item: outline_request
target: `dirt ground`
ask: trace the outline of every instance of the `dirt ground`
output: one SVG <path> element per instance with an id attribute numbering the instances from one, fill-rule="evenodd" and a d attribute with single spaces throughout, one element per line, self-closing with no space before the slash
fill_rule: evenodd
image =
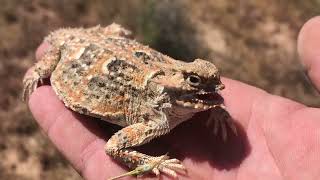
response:
<path id="1" fill-rule="evenodd" d="M 224 76 L 239 80 L 259 87 L 271 93 L 287 97 L 311 106 L 320 107 L 319 96 L 312 87 L 305 75 L 303 67 L 299 63 L 296 48 L 296 39 L 300 28 L 309 18 L 320 13 L 320 3 L 316 0 L 303 1 L 295 0 L 271 0 L 267 1 L 253 0 L 242 0 L 238 1 L 228 0 L 180 0 L 174 1 L 138 0 L 134 1 L 116 0 L 95 0 L 91 1 L 79 0 L 0 0 L 0 95 L 0 159 L 0 179 L 80 179 L 80 177 L 56 150 L 50 142 L 40 131 L 29 112 L 27 107 L 20 99 L 22 77 L 25 72 L 34 62 L 34 51 L 45 35 L 51 31 L 60 27 L 87 27 L 99 24 L 107 25 L 113 22 L 117 22 L 132 30 L 138 40 L 147 44 L 154 48 L 175 58 L 189 61 L 198 57 L 211 60 L 221 69 Z"/>

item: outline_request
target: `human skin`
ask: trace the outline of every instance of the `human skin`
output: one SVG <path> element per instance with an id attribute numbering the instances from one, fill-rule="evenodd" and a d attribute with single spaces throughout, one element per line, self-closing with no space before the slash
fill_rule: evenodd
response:
<path id="1" fill-rule="evenodd" d="M 229 137 L 227 142 L 223 142 L 220 136 L 216 137 L 211 133 L 211 129 L 204 125 L 203 120 L 207 117 L 206 113 L 199 114 L 175 129 L 169 134 L 146 147 L 150 151 L 164 153 L 168 152 L 173 157 L 180 158 L 188 170 L 188 175 L 180 175 L 179 179 L 209 179 L 230 180 L 235 179 L 239 180 L 258 179 L 276 180 L 284 179 L 297 180 L 306 179 L 311 180 L 320 178 L 320 109 L 307 106 L 291 100 L 270 94 L 262 90 L 231 79 L 223 78 L 223 82 L 227 87 L 222 93 L 227 109 L 235 121 L 238 128 L 238 136 L 232 135 L 232 131 L 228 132 Z M 103 128 L 92 118 L 79 115 L 67 109 L 57 97 L 49 85 L 44 85 L 35 90 L 29 100 L 29 107 L 35 119 L 56 147 L 85 179 L 106 179 L 123 173 L 128 170 L 120 165 L 105 153 L 104 146 L 107 140 L 112 134 Z M 320 92 L 320 17 L 315 17 L 307 22 L 303 27 L 298 38 L 298 51 L 308 76 L 316 88 Z M 36 53 L 37 59 L 41 58 L 49 44 L 41 44 Z M 155 178 L 152 176 L 147 176 L 143 178 Z M 163 175 L 163 179 L 170 178 Z"/>

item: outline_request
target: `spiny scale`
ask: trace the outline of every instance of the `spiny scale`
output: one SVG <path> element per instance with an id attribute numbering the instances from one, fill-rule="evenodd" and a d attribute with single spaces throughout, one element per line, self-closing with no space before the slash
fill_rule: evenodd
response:
<path id="1" fill-rule="evenodd" d="M 154 157 L 133 150 L 130 148 L 147 143 L 157 137 L 170 132 L 179 124 L 189 119 L 196 113 L 222 106 L 222 102 L 216 100 L 218 93 L 224 86 L 220 80 L 219 72 L 213 63 L 196 58 L 193 62 L 188 63 L 176 60 L 139 43 L 129 38 L 131 32 L 116 24 L 112 24 L 106 27 L 97 26 L 92 28 L 75 28 L 61 29 L 53 32 L 43 40 L 51 46 L 40 60 L 31 69 L 23 81 L 23 94 L 25 101 L 44 78 L 50 77 L 52 87 L 57 95 L 66 106 L 76 112 L 98 118 L 124 127 L 109 139 L 105 147 L 106 153 L 129 167 L 132 171 L 116 177 L 114 179 L 129 175 L 141 175 L 147 173 L 153 173 L 157 175 L 163 173 L 176 177 L 178 172 L 186 169 L 178 159 L 171 159 L 167 156 Z M 229 121 L 225 121 L 235 130 Z"/>

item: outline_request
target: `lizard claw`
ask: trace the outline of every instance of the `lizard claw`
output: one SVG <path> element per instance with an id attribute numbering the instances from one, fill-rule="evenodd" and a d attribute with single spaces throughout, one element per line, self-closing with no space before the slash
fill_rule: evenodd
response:
<path id="1" fill-rule="evenodd" d="M 41 82 L 42 84 L 42 80 L 38 73 L 37 73 L 33 71 L 28 75 L 28 74 L 24 77 L 23 82 L 23 88 L 22 97 L 23 101 L 27 101 L 32 93 L 38 87 L 38 83 Z"/>
<path id="2" fill-rule="evenodd" d="M 169 156 L 165 155 L 157 157 L 151 157 L 145 161 L 145 164 L 143 164 L 137 167 L 133 170 L 118 176 L 108 179 L 109 180 L 113 180 L 121 178 L 126 176 L 130 176 L 134 175 L 139 176 L 146 173 L 151 172 L 158 176 L 162 173 L 164 173 L 174 178 L 177 178 L 177 171 L 182 171 L 186 172 L 186 169 L 181 163 L 178 159 L 169 159 Z"/>
<path id="3" fill-rule="evenodd" d="M 177 159 L 168 159 L 168 155 L 167 158 L 167 159 L 162 161 L 155 169 L 158 169 L 159 171 L 164 173 L 174 178 L 177 178 L 177 174 L 176 172 L 182 171 L 186 172 L 188 170 L 180 163 L 182 162 Z"/>

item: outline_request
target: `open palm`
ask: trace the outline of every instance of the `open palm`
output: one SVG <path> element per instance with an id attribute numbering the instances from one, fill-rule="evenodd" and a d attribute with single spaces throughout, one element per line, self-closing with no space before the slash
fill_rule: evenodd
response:
<path id="1" fill-rule="evenodd" d="M 141 150 L 150 153 L 162 154 L 168 152 L 170 156 L 181 159 L 188 170 L 188 175 L 181 175 L 179 179 L 309 179 L 320 179 L 320 109 L 309 107 L 287 99 L 272 95 L 254 87 L 229 79 L 222 79 L 227 88 L 222 93 L 228 110 L 234 119 L 238 128 L 238 137 L 229 132 L 228 142 L 223 142 L 220 136 L 214 136 L 210 128 L 205 125 L 207 113 L 202 113 L 177 127 L 173 132 L 145 146 Z M 42 86 L 33 93 L 29 102 L 30 108 L 35 118 L 52 141 L 85 179 L 104 179 L 124 173 L 126 169 L 114 161 L 104 152 L 104 144 L 112 133 L 98 125 L 99 123 L 91 118 L 78 115 L 68 110 L 56 96 L 50 86 Z M 298 47 L 301 58 L 308 71 L 308 75 L 318 90 L 320 90 L 320 29 L 320 18 L 314 18 L 306 24 L 300 34 Z M 42 54 L 47 45 L 41 45 L 37 53 L 38 58 Z M 151 175 L 144 178 L 152 178 Z M 168 178 L 163 175 L 163 179 Z"/>

